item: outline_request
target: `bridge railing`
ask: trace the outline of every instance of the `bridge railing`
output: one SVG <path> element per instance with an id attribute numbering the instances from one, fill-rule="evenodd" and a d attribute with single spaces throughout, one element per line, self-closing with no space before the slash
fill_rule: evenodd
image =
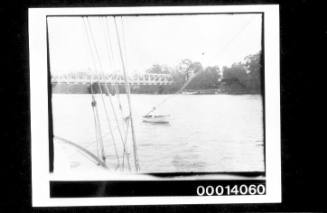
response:
<path id="1" fill-rule="evenodd" d="M 125 80 L 123 76 L 118 74 L 100 74 L 96 75 L 86 74 L 79 74 L 81 73 L 76 74 L 68 73 L 70 74 L 58 75 L 52 75 L 51 78 L 51 82 L 54 83 L 60 83 L 77 84 L 81 83 L 84 84 L 89 84 L 95 82 L 101 83 L 120 84 L 125 84 Z M 132 84 L 141 85 L 168 85 L 172 83 L 172 79 L 171 75 L 167 74 L 136 74 L 138 75 L 128 76 L 127 79 L 128 83 Z"/>

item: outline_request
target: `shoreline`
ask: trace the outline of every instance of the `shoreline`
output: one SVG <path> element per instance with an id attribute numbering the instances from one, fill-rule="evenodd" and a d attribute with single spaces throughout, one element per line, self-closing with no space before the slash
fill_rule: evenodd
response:
<path id="1" fill-rule="evenodd" d="M 192 94 L 187 94 L 179 93 L 181 94 L 171 93 L 160 94 L 146 93 L 131 93 L 131 95 L 185 95 L 183 96 L 189 95 L 193 96 L 210 95 L 263 95 L 260 93 L 210 93 Z M 59 94 L 70 95 L 75 95 L 92 94 L 90 93 L 71 93 L 59 92 L 55 92 L 51 94 L 53 95 L 54 93 L 55 95 Z M 124 95 L 127 93 L 120 93 L 120 95 Z M 102 93 L 93 93 L 96 95 L 100 94 Z"/>

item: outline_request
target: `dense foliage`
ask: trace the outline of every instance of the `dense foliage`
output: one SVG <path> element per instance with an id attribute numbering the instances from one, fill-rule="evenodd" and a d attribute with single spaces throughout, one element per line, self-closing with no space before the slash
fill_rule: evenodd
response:
<path id="1" fill-rule="evenodd" d="M 192 78 L 189 84 L 185 87 L 184 91 L 209 90 L 215 89 L 221 93 L 261 93 L 261 74 L 262 70 L 261 55 L 261 51 L 256 54 L 246 56 L 243 62 L 234 63 L 228 67 L 223 67 L 221 71 L 218 66 L 210 66 L 204 68 L 200 62 L 192 62 L 191 60 L 187 59 L 182 60 L 176 67 L 170 68 L 166 66 L 157 64 L 148 69 L 146 73 L 165 74 L 172 74 L 173 83 L 160 91 L 163 93 L 168 93 L 177 92 L 186 83 L 188 79 Z"/>
<path id="2" fill-rule="evenodd" d="M 221 70 L 218 66 L 211 66 L 205 67 L 199 62 L 194 62 L 189 59 L 184 59 L 174 67 L 170 67 L 166 65 L 155 64 L 146 70 L 146 73 L 159 74 L 170 74 L 172 79 L 172 84 L 168 85 L 153 85 L 131 86 L 132 93 L 155 94 L 163 94 L 181 92 L 216 93 L 239 93 L 243 94 L 254 93 L 261 93 L 261 86 L 262 60 L 261 52 L 245 57 L 243 61 L 235 63 L 228 67 L 224 66 Z M 82 86 L 71 88 L 67 85 L 63 86 L 57 85 L 53 85 L 53 92 L 76 93 L 87 93 L 91 91 L 89 85 L 86 89 Z M 100 89 L 96 82 L 93 85 L 93 92 L 97 93 L 101 90 L 105 92 L 105 88 Z M 119 86 L 119 91 L 122 93 L 126 92 L 124 86 Z M 109 91 L 113 94 L 117 91 L 111 86 Z M 85 75 L 85 73 L 80 73 L 80 75 Z"/>
<path id="3" fill-rule="evenodd" d="M 261 93 L 261 75 L 262 69 L 261 56 L 261 52 L 253 55 L 247 56 L 243 62 L 235 63 L 228 67 L 223 67 L 223 74 L 221 88 L 222 90 L 227 92 L 230 91 L 236 91 L 252 93 Z"/>

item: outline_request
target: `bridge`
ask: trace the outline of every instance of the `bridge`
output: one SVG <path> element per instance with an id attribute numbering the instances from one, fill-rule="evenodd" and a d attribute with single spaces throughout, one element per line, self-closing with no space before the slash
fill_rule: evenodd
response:
<path id="1" fill-rule="evenodd" d="M 98 74 L 76 73 L 68 73 L 70 74 L 58 75 L 51 75 L 51 82 L 55 84 L 90 84 L 95 82 L 99 83 L 117 85 L 121 85 L 125 84 L 125 80 L 122 74 Z M 130 85 L 169 85 L 173 82 L 170 74 L 135 74 L 135 75 L 127 77 L 127 80 Z"/>

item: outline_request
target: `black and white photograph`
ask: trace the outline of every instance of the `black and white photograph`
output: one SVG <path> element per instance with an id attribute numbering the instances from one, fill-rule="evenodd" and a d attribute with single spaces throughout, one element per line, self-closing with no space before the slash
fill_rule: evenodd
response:
<path id="1" fill-rule="evenodd" d="M 219 15 L 150 16 L 84 17 L 48 17 L 50 68 L 51 77 L 53 129 L 54 139 L 54 173 L 64 170 L 71 173 L 75 170 L 105 169 L 109 172 L 126 172 L 135 171 L 144 173 L 179 172 L 264 172 L 263 98 L 261 87 L 262 60 L 261 33 L 262 19 L 261 14 Z"/>
<path id="2" fill-rule="evenodd" d="M 130 198 L 129 204 L 224 203 L 280 202 L 280 158 L 278 5 L 255 6 L 173 7 L 115 8 L 75 8 L 29 9 L 29 18 L 31 81 L 32 170 L 33 206 L 99 205 L 120 205 Z"/>

